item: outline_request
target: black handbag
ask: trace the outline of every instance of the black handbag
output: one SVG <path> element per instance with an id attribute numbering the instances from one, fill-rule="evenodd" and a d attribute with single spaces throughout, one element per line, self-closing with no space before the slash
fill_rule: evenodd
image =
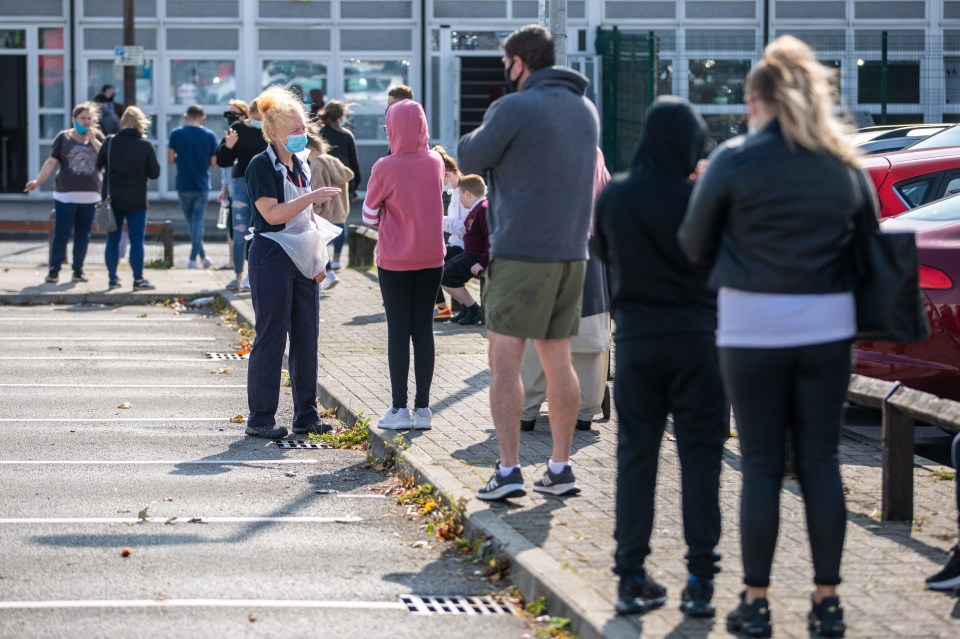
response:
<path id="1" fill-rule="evenodd" d="M 108 234 L 116 230 L 117 226 L 116 218 L 113 212 L 110 193 L 110 152 L 112 144 L 113 135 L 106 140 L 107 148 L 106 181 L 107 186 L 106 191 L 106 195 L 96 207 L 95 218 L 95 226 L 97 232 Z"/>
<path id="2" fill-rule="evenodd" d="M 856 179 L 861 202 L 855 221 L 852 243 L 853 255 L 857 331 L 856 340 L 891 340 L 899 342 L 913 342 L 923 340 L 931 334 L 922 296 L 919 288 L 918 263 L 915 235 L 911 232 L 884 233 L 880 231 L 876 213 L 875 197 L 870 182 L 862 171 L 856 170 Z"/>

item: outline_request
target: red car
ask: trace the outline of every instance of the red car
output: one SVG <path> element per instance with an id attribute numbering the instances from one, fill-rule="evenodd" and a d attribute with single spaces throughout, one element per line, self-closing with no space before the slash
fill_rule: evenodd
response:
<path id="1" fill-rule="evenodd" d="M 929 339 L 910 344 L 880 341 L 862 341 L 855 344 L 855 373 L 891 381 L 899 380 L 906 386 L 954 400 L 960 400 L 960 197 L 948 197 L 883 221 L 881 228 L 888 231 L 913 231 L 916 235 L 919 265 L 919 281 L 932 331 Z"/>
<path id="2" fill-rule="evenodd" d="M 883 219 L 960 192 L 960 146 L 946 148 L 912 149 L 886 154 L 870 156 L 863 159 L 863 167 L 875 185 L 880 203 L 880 214 Z"/>

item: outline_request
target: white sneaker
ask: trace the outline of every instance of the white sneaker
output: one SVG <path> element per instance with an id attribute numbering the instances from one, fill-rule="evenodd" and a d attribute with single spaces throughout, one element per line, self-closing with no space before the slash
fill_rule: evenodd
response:
<path id="1" fill-rule="evenodd" d="M 406 430 L 412 427 L 409 409 L 405 408 L 391 408 L 382 416 L 378 423 L 378 427 L 382 429 L 395 430 Z"/>
<path id="2" fill-rule="evenodd" d="M 327 290 L 331 289 L 336 286 L 338 282 L 338 278 L 332 270 L 327 270 L 325 279 L 321 283 L 321 290 Z"/>
<path id="3" fill-rule="evenodd" d="M 431 423 L 432 419 L 432 413 L 429 407 L 415 409 L 412 414 L 412 428 L 416 430 L 430 430 L 432 427 Z"/>
<path id="4" fill-rule="evenodd" d="M 332 270 L 337 271 L 335 270 L 340 270 L 341 266 L 341 265 L 340 261 L 336 260 L 332 260 L 330 264 Z"/>
<path id="5" fill-rule="evenodd" d="M 187 268 L 192 270 L 193 269 L 198 269 L 198 266 L 195 260 L 189 260 L 187 264 Z"/>
<path id="6" fill-rule="evenodd" d="M 206 258 L 202 258 L 202 262 L 203 268 L 208 269 L 212 267 L 212 263 L 211 260 L 205 257 Z"/>

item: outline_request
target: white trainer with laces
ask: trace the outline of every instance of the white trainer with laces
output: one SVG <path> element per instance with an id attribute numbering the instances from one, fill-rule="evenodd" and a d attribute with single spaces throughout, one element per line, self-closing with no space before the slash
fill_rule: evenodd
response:
<path id="1" fill-rule="evenodd" d="M 432 413 L 429 407 L 415 409 L 412 414 L 412 428 L 416 430 L 430 430 L 432 427 Z"/>
<path id="2" fill-rule="evenodd" d="M 398 408 L 392 407 L 382 416 L 378 423 L 378 428 L 389 430 L 407 430 L 412 428 L 412 424 L 410 412 L 406 407 L 402 408 Z"/>

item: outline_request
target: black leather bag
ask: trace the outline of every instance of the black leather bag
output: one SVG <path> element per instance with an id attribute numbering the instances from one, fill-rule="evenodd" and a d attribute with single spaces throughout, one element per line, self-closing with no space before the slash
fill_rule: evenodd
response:
<path id="1" fill-rule="evenodd" d="M 861 197 L 861 206 L 856 219 L 852 244 L 854 265 L 857 332 L 856 340 L 891 340 L 899 342 L 914 342 L 929 337 L 930 329 L 918 280 L 918 262 L 915 235 L 911 232 L 882 233 L 877 220 L 873 190 L 863 171 L 856 171 L 856 178 Z"/>
<path id="2" fill-rule="evenodd" d="M 110 193 L 110 152 L 113 135 L 106 140 L 107 148 L 106 181 L 107 181 L 106 196 L 101 202 L 96 205 L 95 218 L 95 227 L 97 232 L 108 234 L 116 230 L 117 226 L 116 218 L 113 212 Z"/>

